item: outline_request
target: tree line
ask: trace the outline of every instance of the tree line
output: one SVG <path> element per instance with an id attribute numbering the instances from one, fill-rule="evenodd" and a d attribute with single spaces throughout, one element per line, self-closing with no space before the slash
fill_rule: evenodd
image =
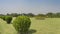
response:
<path id="1" fill-rule="evenodd" d="M 20 14 L 16 13 L 7 14 L 9 13 L 5 14 L 8 16 L 12 16 L 15 17 L 23 15 L 31 17 L 33 17 L 37 16 L 42 17 L 53 18 L 60 18 L 60 13 L 55 13 L 49 12 L 51 13 L 42 14 L 38 14 L 36 15 L 32 13 L 25 14 L 25 13 Z M 6 16 L 4 14 L 0 14 L 0 16 Z"/>

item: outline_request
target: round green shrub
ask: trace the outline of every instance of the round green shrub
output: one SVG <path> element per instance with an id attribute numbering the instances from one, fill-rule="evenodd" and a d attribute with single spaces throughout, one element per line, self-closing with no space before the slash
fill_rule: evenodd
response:
<path id="1" fill-rule="evenodd" d="M 1 20 L 2 18 L 2 16 L 0 16 Z"/>
<path id="2" fill-rule="evenodd" d="M 1 19 L 5 20 L 5 16 L 0 16 Z"/>
<path id="3" fill-rule="evenodd" d="M 5 20 L 9 25 L 11 23 L 12 17 L 10 16 L 5 16 Z"/>
<path id="4" fill-rule="evenodd" d="M 26 16 L 19 16 L 13 21 L 13 25 L 17 31 L 21 34 L 26 34 L 28 32 L 31 22 L 30 18 Z"/>

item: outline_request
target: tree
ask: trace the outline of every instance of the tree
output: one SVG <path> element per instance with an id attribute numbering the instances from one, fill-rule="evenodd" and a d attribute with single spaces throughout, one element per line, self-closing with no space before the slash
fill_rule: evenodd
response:
<path id="1" fill-rule="evenodd" d="M 60 17 L 60 13 L 56 13 L 56 17 L 60 18 L 58 17 Z"/>
<path id="2" fill-rule="evenodd" d="M 10 16 L 16 17 L 20 15 L 16 13 L 12 13 L 11 12 Z"/>
<path id="3" fill-rule="evenodd" d="M 51 18 L 55 17 L 55 14 L 53 13 L 48 13 L 45 15 Z"/>
<path id="4" fill-rule="evenodd" d="M 32 13 L 28 13 L 27 16 L 32 17 L 36 16 Z"/>

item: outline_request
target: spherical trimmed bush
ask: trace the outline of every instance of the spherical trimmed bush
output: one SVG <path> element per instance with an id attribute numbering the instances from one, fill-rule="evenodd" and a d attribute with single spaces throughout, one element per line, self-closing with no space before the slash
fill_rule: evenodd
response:
<path id="1" fill-rule="evenodd" d="M 5 20 L 5 16 L 0 16 L 1 19 Z"/>
<path id="2" fill-rule="evenodd" d="M 31 22 L 30 18 L 26 16 L 19 16 L 13 21 L 13 25 L 18 32 L 20 32 L 20 34 L 26 34 L 29 29 Z"/>
<path id="3" fill-rule="evenodd" d="M 5 20 L 9 25 L 11 23 L 12 17 L 10 16 L 5 16 Z"/>

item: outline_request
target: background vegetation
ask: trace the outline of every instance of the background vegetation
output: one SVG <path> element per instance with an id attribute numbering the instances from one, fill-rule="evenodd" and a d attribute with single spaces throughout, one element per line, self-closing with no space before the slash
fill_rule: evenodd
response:
<path id="1" fill-rule="evenodd" d="M 60 18 L 60 13 L 56 13 L 48 12 L 50 13 L 42 14 L 38 14 L 36 15 L 32 13 L 25 14 L 25 13 L 20 14 L 16 13 L 7 14 L 9 13 L 5 14 L 7 15 L 0 14 L 0 16 L 10 16 L 15 17 L 23 15 L 30 17 L 40 16 L 41 17 L 52 18 Z"/>
<path id="2" fill-rule="evenodd" d="M 13 26 L 13 23 L 16 23 L 14 22 L 14 19 L 15 21 L 18 21 L 16 22 L 19 27 L 20 25 L 23 26 L 24 23 L 25 23 L 25 25 L 27 24 L 28 22 L 30 22 L 28 19 L 26 20 L 26 21 L 24 19 L 26 19 L 26 18 L 23 19 L 22 17 L 21 18 L 18 18 L 18 16 L 22 16 L 23 15 L 24 16 L 30 17 L 30 20 L 31 20 L 31 26 L 30 26 L 30 29 L 28 30 L 28 34 L 60 34 L 60 13 L 47 13 L 47 14 L 37 14 L 36 16 L 35 14 L 29 13 L 28 14 L 23 13 L 23 14 L 17 14 L 17 13 L 13 13 L 13 14 L 7 14 L 7 15 L 0 14 L 0 34 L 17 34 L 18 33 L 18 31 L 16 31 L 14 26 L 16 26 L 17 27 L 16 24 Z M 22 25 L 21 24 L 19 24 L 21 21 Z M 7 23 L 11 23 L 11 24 L 7 24 Z M 27 26 L 24 26 L 26 28 Z M 22 20 L 21 19 L 22 18 Z M 17 19 L 16 19 L 17 18 Z M 28 21 L 27 20 L 28 20 Z M 18 22 L 18 23 L 17 22 Z M 23 23 L 22 22 L 23 22 Z M 25 22 L 26 22 L 26 23 Z"/>

